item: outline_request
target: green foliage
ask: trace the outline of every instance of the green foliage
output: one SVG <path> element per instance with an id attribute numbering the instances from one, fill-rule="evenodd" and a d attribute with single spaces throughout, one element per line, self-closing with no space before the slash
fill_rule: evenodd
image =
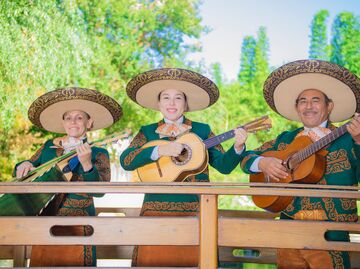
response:
<path id="1" fill-rule="evenodd" d="M 255 49 L 255 55 L 254 64 L 256 72 L 255 73 L 253 82 L 254 88 L 258 91 L 262 88 L 265 80 L 269 74 L 270 72 L 268 60 L 269 48 L 269 42 L 267 36 L 265 27 L 260 27 L 257 34 L 257 41 Z"/>
<path id="2" fill-rule="evenodd" d="M 329 60 L 329 49 L 327 37 L 327 28 L 326 24 L 330 13 L 326 10 L 322 10 L 316 13 L 311 23 L 310 45 L 309 56 L 312 59 Z"/>
<path id="3" fill-rule="evenodd" d="M 330 60 L 333 62 L 338 64 L 347 68 L 354 73 L 360 76 L 360 17 L 356 16 L 352 13 L 348 12 L 342 12 L 335 17 L 332 27 L 331 54 Z"/>
<path id="4" fill-rule="evenodd" d="M 255 66 L 254 64 L 255 60 L 255 56 L 256 40 L 254 37 L 250 36 L 246 36 L 243 40 L 241 50 L 240 66 L 240 70 L 238 76 L 238 81 L 242 84 L 247 84 L 251 82 L 254 76 L 255 70 L 254 71 Z"/>
<path id="5" fill-rule="evenodd" d="M 86 77 L 89 67 L 89 57 L 91 53 L 87 45 L 88 40 L 82 31 L 67 24 L 55 5 L 45 1 L 33 2 L 19 2 L 24 5 L 9 1 L 1 1 L 0 31 L 2 36 L 0 43 L 0 68 L 1 82 L 0 93 L 2 98 L 1 123 L 2 128 L 6 131 L 13 127 L 15 115 L 20 114 L 25 115 L 30 102 L 39 95 L 50 89 L 60 86 L 72 84 L 81 84 Z"/>
<path id="6" fill-rule="evenodd" d="M 131 77 L 140 72 L 159 66 L 187 65 L 184 60 L 187 53 L 197 50 L 198 46 L 185 44 L 184 39 L 198 39 L 206 29 L 201 25 L 198 0 L 171 1 L 131 0 L 88 1 L 82 0 L 71 0 L 45 1 L 35 0 L 33 1 L 0 1 L 0 8 L 0 97 L 1 110 L 0 115 L 0 150 L 1 180 L 11 178 L 11 169 L 17 161 L 28 158 L 34 153 L 33 144 L 39 145 L 52 134 L 31 128 L 26 116 L 28 107 L 39 95 L 59 87 L 78 86 L 97 89 L 109 95 L 121 103 L 124 111 L 124 119 L 104 132 L 114 132 L 127 127 L 137 130 L 140 125 L 153 121 L 157 114 L 141 109 L 126 98 L 125 85 Z"/>
<path id="7" fill-rule="evenodd" d="M 332 24 L 331 37 L 331 43 L 328 45 L 327 34 L 327 20 L 329 16 L 329 12 L 326 10 L 320 10 L 314 17 L 311 26 L 311 40 L 309 53 L 309 57 L 318 59 L 329 60 L 347 68 L 352 72 L 359 76 L 360 74 L 360 17 L 350 12 L 343 12 L 336 15 Z"/>
<path id="8" fill-rule="evenodd" d="M 214 79 L 215 84 L 219 87 L 221 88 L 223 85 L 222 69 L 220 63 L 215 63 L 211 65 L 211 74 Z"/>

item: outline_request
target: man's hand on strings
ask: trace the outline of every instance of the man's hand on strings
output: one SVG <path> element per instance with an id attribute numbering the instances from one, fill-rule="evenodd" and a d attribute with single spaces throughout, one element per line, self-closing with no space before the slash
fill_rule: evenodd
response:
<path id="1" fill-rule="evenodd" d="M 259 161 L 258 165 L 259 169 L 263 172 L 266 178 L 277 182 L 287 177 L 288 175 L 286 169 L 283 165 L 283 161 L 280 159 L 272 157 L 262 157 Z"/>

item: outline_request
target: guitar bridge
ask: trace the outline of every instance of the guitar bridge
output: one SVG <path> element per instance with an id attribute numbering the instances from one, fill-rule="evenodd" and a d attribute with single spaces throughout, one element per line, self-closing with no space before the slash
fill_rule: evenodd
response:
<path id="1" fill-rule="evenodd" d="M 163 177 L 162 170 L 161 169 L 158 161 L 156 161 L 157 170 L 158 170 L 160 177 Z"/>

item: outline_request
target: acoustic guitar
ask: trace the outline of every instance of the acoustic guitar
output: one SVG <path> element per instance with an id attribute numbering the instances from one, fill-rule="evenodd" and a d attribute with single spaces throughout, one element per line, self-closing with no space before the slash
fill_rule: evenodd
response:
<path id="1" fill-rule="evenodd" d="M 181 181 L 190 176 L 198 174 L 205 170 L 208 164 L 208 154 L 207 149 L 215 146 L 235 136 L 235 130 L 231 130 L 220 135 L 209 138 L 204 141 L 194 133 L 187 133 L 179 137 L 175 141 L 159 140 L 150 141 L 141 147 L 145 148 L 154 146 L 158 146 L 174 142 L 180 143 L 184 145 L 184 149 L 181 154 L 177 157 L 162 156 L 155 162 L 143 166 L 137 169 L 133 175 L 135 180 L 146 182 L 166 182 Z M 257 131 L 271 128 L 271 121 L 268 116 L 264 116 L 248 123 L 238 128 L 243 128 L 248 132 L 255 132 Z"/>
<path id="2" fill-rule="evenodd" d="M 313 184 L 319 182 L 323 177 L 325 170 L 326 156 L 328 152 L 323 148 L 347 132 L 346 123 L 322 138 L 315 142 L 314 142 L 307 136 L 299 136 L 283 150 L 277 151 L 269 151 L 262 154 L 261 156 L 268 157 L 275 157 L 282 160 L 289 176 L 276 182 L 267 177 L 262 173 L 250 174 L 250 182 L 273 183 L 294 183 Z M 278 196 L 253 196 L 252 198 L 254 203 L 259 207 L 272 212 L 278 212 L 284 210 L 292 201 L 294 197 Z"/>

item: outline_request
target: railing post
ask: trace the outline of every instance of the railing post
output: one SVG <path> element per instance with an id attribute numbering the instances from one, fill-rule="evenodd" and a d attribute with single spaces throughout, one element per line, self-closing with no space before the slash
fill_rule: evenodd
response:
<path id="1" fill-rule="evenodd" d="M 14 246 L 13 249 L 13 266 L 16 267 L 26 267 L 26 246 Z"/>
<path id="2" fill-rule="evenodd" d="M 217 206 L 218 204 L 217 199 L 217 195 L 201 195 L 200 208 L 200 262 L 199 267 L 202 269 L 213 269 L 217 268 L 218 258 L 218 244 L 217 246 L 218 238 L 218 215 Z"/>

